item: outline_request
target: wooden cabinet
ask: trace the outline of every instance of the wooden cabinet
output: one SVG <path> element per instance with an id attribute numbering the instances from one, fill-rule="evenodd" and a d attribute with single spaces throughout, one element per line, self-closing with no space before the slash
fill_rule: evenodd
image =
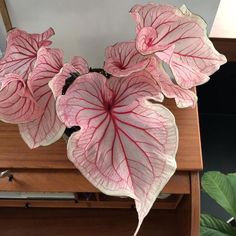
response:
<path id="1" fill-rule="evenodd" d="M 0 179 L 0 191 L 25 192 L 70 192 L 77 193 L 90 192 L 95 193 L 95 199 L 89 201 L 81 199 L 73 200 L 5 199 L 0 199 L 0 235 L 7 236 L 39 236 L 43 235 L 58 236 L 102 236 L 106 235 L 119 236 L 128 236 L 132 235 L 137 224 L 137 215 L 132 201 L 128 199 L 108 198 L 99 195 L 99 191 L 89 183 L 69 161 L 66 156 L 66 145 L 63 139 L 50 146 L 30 150 L 22 140 L 19 134 L 17 126 L 0 122 L 0 172 L 9 170 L 14 177 L 10 180 L 6 177 Z M 198 116 L 197 108 L 193 109 L 177 109 L 173 100 L 166 100 L 165 105 L 174 113 L 179 131 L 179 147 L 177 155 L 177 171 L 161 193 L 172 194 L 169 198 L 157 201 L 142 225 L 139 235 L 152 236 L 199 236 L 200 214 L 200 197 L 199 172 L 202 168 L 202 163 Z M 0 0 L 0 11 L 7 31 L 12 27 L 4 0 Z"/>
<path id="2" fill-rule="evenodd" d="M 180 140 L 177 156 L 177 171 L 163 190 L 163 193 L 168 193 L 173 195 L 165 200 L 160 200 L 155 203 L 153 209 L 148 217 L 144 222 L 139 235 L 155 235 L 160 231 L 162 235 L 199 236 L 200 201 L 199 196 L 199 178 L 198 173 L 202 168 L 201 150 L 200 145 L 198 115 L 197 108 L 193 109 L 180 109 L 176 108 L 175 102 L 167 99 L 165 105 L 174 113 L 179 131 Z M 69 161 L 66 155 L 66 145 L 63 139 L 50 146 L 30 150 L 22 140 L 19 134 L 17 126 L 9 124 L 0 123 L 0 171 L 10 170 L 13 176 L 12 182 L 7 178 L 0 178 L 0 191 L 31 192 L 71 192 L 75 193 L 88 192 L 98 193 L 99 191 L 89 183 Z M 57 223 L 62 222 L 67 216 L 71 212 L 71 229 L 75 230 L 82 235 L 106 235 L 99 233 L 94 233 L 95 225 L 91 226 L 92 224 L 105 225 L 102 227 L 109 227 L 105 231 L 109 235 L 119 235 L 124 229 L 123 235 L 132 235 L 136 222 L 136 218 L 133 207 L 133 203 L 130 199 L 120 200 L 117 198 L 110 198 L 106 199 L 97 199 L 90 201 L 86 201 L 80 200 L 76 202 L 72 200 L 35 200 L 0 199 L 0 211 L 4 213 L 5 218 L 1 215 L 0 222 L 0 231 L 1 235 L 14 235 L 8 234 L 10 225 L 15 225 L 19 236 L 24 235 L 40 235 L 32 230 L 32 234 L 26 234 L 30 228 L 34 229 L 35 222 L 42 226 L 53 223 L 53 215 L 57 214 L 61 216 Z M 114 231 L 109 225 L 115 224 L 120 230 Z M 86 222 L 88 217 L 94 217 L 93 223 Z M 168 226 L 173 224 L 172 220 L 176 226 L 176 230 Z M 133 223 L 128 224 L 123 222 L 125 219 Z M 76 228 L 72 223 L 80 222 Z M 52 233 L 59 229 L 52 228 Z M 114 217 L 114 222 L 112 223 L 111 216 Z M 99 210 L 96 208 L 102 208 L 107 210 Z M 99 221 L 98 217 L 105 218 Z M 12 213 L 15 217 L 9 217 Z M 153 229 L 153 233 L 150 229 L 149 225 Z M 26 210 L 23 207 L 31 208 Z M 118 220 L 119 216 L 123 219 Z M 28 222 L 29 228 L 26 228 Z M 48 209 L 53 208 L 53 211 Z"/>

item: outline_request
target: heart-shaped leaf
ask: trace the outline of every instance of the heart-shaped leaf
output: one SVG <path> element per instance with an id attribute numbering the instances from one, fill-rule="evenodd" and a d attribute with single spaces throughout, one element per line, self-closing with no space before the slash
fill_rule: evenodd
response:
<path id="1" fill-rule="evenodd" d="M 29 74 L 32 70 L 37 57 L 37 53 L 41 46 L 47 46 L 51 44 L 51 41 L 47 40 L 54 34 L 53 28 L 49 28 L 48 30 L 41 34 L 30 34 L 24 31 L 18 29 L 14 29 L 9 31 L 7 39 L 7 45 L 6 52 L 4 56 L 0 61 L 0 75 L 4 75 L 10 73 L 15 73 L 21 75 L 23 79 L 27 79 Z"/>
<path id="2" fill-rule="evenodd" d="M 1 84 L 0 89 L 0 120 L 10 123 L 23 123 L 31 121 L 37 118 L 41 115 L 43 111 L 36 102 L 32 96 L 31 92 L 27 87 L 25 82 L 22 77 L 16 74 L 8 74 L 3 77 L 0 77 Z"/>
<path id="3" fill-rule="evenodd" d="M 33 71 L 28 80 L 28 85 L 32 93 L 34 98 L 37 103 L 44 111 L 42 115 L 37 119 L 31 122 L 23 124 L 19 124 L 19 129 L 22 137 L 31 149 L 42 145 L 48 145 L 58 140 L 62 135 L 65 129 L 65 127 L 62 123 L 58 118 L 56 113 L 55 104 L 55 100 L 53 96 L 52 92 L 47 83 L 59 72 L 63 65 L 62 56 L 63 58 L 62 52 L 58 49 L 51 49 L 42 47 L 39 51 L 37 60 Z"/>
<path id="4" fill-rule="evenodd" d="M 110 78 L 107 82 L 105 77 L 97 73 L 89 73 L 78 78 L 69 88 L 64 96 L 59 96 L 57 102 L 57 111 L 60 118 L 68 127 L 76 125 L 81 127 L 81 130 L 73 133 L 68 142 L 68 157 L 89 181 L 102 191 L 107 194 L 119 196 L 128 196 L 134 198 L 139 218 L 139 223 L 135 235 L 136 235 L 143 220 L 151 208 L 158 195 L 175 171 L 176 167 L 175 157 L 178 145 L 178 133 L 173 115 L 163 106 L 149 101 L 151 91 L 156 91 L 141 74 L 133 78 Z"/>
<path id="5" fill-rule="evenodd" d="M 204 214 L 202 214 L 201 217 L 201 236 L 236 236 L 236 230 L 231 227 L 230 225 L 223 221 L 217 218 Z"/>
<path id="6" fill-rule="evenodd" d="M 204 83 L 209 80 L 209 76 L 219 69 L 219 66 L 226 63 L 226 58 L 217 52 L 207 36 L 206 31 L 206 23 L 198 16 L 192 14 L 184 5 L 179 9 L 169 5 L 147 4 L 145 5 L 137 5 L 131 9 L 131 13 L 137 23 L 137 28 L 136 47 L 141 54 L 146 55 L 154 54 L 164 61 L 169 64 L 177 82 L 183 88 L 188 89 Z"/>

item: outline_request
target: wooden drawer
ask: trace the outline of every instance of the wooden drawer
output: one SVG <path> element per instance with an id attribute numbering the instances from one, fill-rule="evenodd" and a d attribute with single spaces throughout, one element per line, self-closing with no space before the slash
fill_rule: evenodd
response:
<path id="1" fill-rule="evenodd" d="M 7 177 L 0 179 L 0 191 L 30 192 L 97 192 L 99 191 L 76 170 L 46 170 L 34 169 L 36 170 L 28 169 L 12 169 L 11 172 L 13 175 L 13 180 L 9 181 Z M 163 193 L 183 194 L 190 194 L 189 172 L 177 172 L 171 179 L 168 184 L 164 187 Z"/>
<path id="2" fill-rule="evenodd" d="M 30 198 L 26 199 L 0 199 L 0 207 L 9 207 L 42 208 L 46 207 L 51 208 L 93 208 L 116 209 L 131 209 L 135 207 L 133 199 L 127 198 L 112 197 L 100 193 L 96 193 L 91 197 L 92 194 L 89 194 L 90 198 L 86 199 L 83 195 L 86 195 L 82 193 L 78 194 L 74 194 L 77 196 L 75 200 L 71 199 L 66 199 L 68 200 L 62 199 L 34 199 Z M 176 209 L 178 205 L 182 199 L 184 195 L 177 195 L 171 194 L 173 195 L 168 196 L 164 199 L 159 199 L 153 204 L 152 209 L 159 209 L 172 210 Z"/>
<path id="3" fill-rule="evenodd" d="M 59 236 L 110 236 L 132 236 L 137 225 L 137 214 L 135 209 L 59 209 L 37 208 L 31 208 L 27 209 L 21 208 L 0 208 L 0 235 L 7 236 L 40 236 L 44 235 Z M 152 210 L 145 220 L 138 235 L 153 236 L 199 236 L 199 234 L 190 234 L 190 225 L 189 221 L 190 217 L 189 212 L 182 208 L 184 202 L 182 200 L 178 210 Z M 182 215 L 184 220 L 181 221 L 182 217 Z"/>

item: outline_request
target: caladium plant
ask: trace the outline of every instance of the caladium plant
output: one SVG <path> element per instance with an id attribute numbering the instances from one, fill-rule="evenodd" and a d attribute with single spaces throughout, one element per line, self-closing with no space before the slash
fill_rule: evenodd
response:
<path id="1" fill-rule="evenodd" d="M 87 179 L 106 194 L 121 196 L 128 196 L 134 198 L 139 218 L 139 222 L 135 235 L 136 235 L 143 220 L 149 211 L 156 198 L 176 169 L 175 157 L 178 144 L 178 132 L 171 113 L 158 103 L 162 101 L 164 96 L 175 99 L 177 106 L 181 108 L 196 106 L 197 96 L 190 89 L 207 81 L 210 75 L 216 71 L 220 65 L 226 63 L 226 58 L 216 51 L 206 35 L 206 25 L 201 18 L 193 14 L 184 6 L 179 9 L 168 5 L 147 4 L 143 6 L 137 5 L 130 10 L 137 23 L 136 40 L 118 43 L 106 49 L 104 70 L 113 76 L 107 80 L 102 75 L 95 73 L 89 73 L 78 77 L 72 84 L 64 95 L 57 96 L 57 110 L 59 117 L 68 127 L 79 126 L 81 130 L 74 132 L 69 139 L 67 149 L 69 158 Z M 170 78 L 163 68 L 163 63 L 167 63 L 172 71 L 174 78 Z M 61 90 L 60 79 L 57 80 L 51 88 L 56 89 L 58 83 Z"/>
<path id="2" fill-rule="evenodd" d="M 18 124 L 21 136 L 31 149 L 40 146 L 48 145 L 58 140 L 64 132 L 65 126 L 57 117 L 55 106 L 55 97 L 58 93 L 54 91 L 54 96 L 48 84 L 52 79 L 52 83 L 59 76 L 64 76 L 64 80 L 61 80 L 64 86 L 65 80 L 71 72 L 77 71 L 81 73 L 88 73 L 88 67 L 85 61 L 80 57 L 73 57 L 70 63 L 63 64 L 63 52 L 58 49 L 49 48 L 51 41 L 47 40 L 54 34 L 54 29 L 50 28 L 42 34 L 30 34 L 24 31 L 17 29 L 13 29 L 8 33 L 6 53 L 0 61 L 0 120 L 10 123 Z"/>
<path id="3" fill-rule="evenodd" d="M 119 78 L 113 77 L 108 80 L 102 75 L 98 73 L 90 73 L 81 76 L 72 83 L 65 95 L 60 95 L 57 100 L 57 111 L 60 118 L 66 125 L 67 127 L 80 126 L 80 130 L 72 134 L 68 142 L 68 157 L 83 174 L 87 178 L 99 189 L 107 194 L 119 196 L 128 196 L 134 198 L 139 217 L 139 228 L 145 216 L 146 216 L 158 195 L 175 171 L 176 167 L 175 157 L 178 145 L 178 133 L 174 118 L 169 110 L 156 102 L 160 101 L 160 94 L 155 82 L 141 73 L 137 72 L 127 77 Z"/>
<path id="4" fill-rule="evenodd" d="M 196 106 L 197 98 L 192 88 L 209 80 L 209 76 L 226 62 L 226 58 L 215 50 L 206 33 L 206 24 L 199 16 L 192 14 L 184 5 L 180 8 L 168 5 L 153 4 L 135 5 L 130 12 L 136 23 L 136 36 L 134 40 L 117 43 L 106 48 L 104 68 L 95 69 L 89 68 L 87 62 L 82 58 L 76 55 L 69 63 L 63 64 L 63 54 L 61 50 L 48 47 L 52 44 L 49 38 L 55 33 L 51 28 L 41 34 L 29 34 L 18 29 L 11 30 L 8 35 L 6 54 L 0 61 L 0 119 L 6 122 L 18 124 L 21 135 L 30 148 L 51 144 L 59 139 L 67 128 L 75 127 L 68 141 L 67 148 L 68 157 L 86 178 L 99 189 L 106 194 L 117 196 L 126 196 L 134 198 L 139 220 L 136 235 L 145 217 L 151 208 L 158 195 L 176 170 L 176 163 L 175 158 L 178 146 L 178 131 L 174 117 L 169 110 L 160 104 L 165 97 L 174 98 L 178 107 L 183 108 Z M 168 65 L 172 72 L 173 78 L 164 70 L 164 65 Z"/>
<path id="5" fill-rule="evenodd" d="M 126 42 L 118 43 L 112 46 L 106 48 L 106 56 L 105 60 L 104 69 L 110 73 L 118 77 L 126 76 L 131 74 L 137 71 L 141 71 L 144 73 L 149 73 L 150 77 L 154 79 L 160 88 L 162 94 L 169 98 L 174 98 L 178 107 L 182 108 L 191 106 L 192 107 L 196 106 L 197 98 L 195 93 L 189 90 L 182 88 L 173 82 L 165 71 L 162 65 L 162 61 L 157 57 L 152 55 L 148 56 L 144 56 L 137 51 L 134 40 L 130 42 Z"/>
<path id="6" fill-rule="evenodd" d="M 144 55 L 151 55 L 153 54 L 165 62 L 169 65 L 175 77 L 177 84 L 186 89 L 202 84 L 209 80 L 209 76 L 217 70 L 218 70 L 220 65 L 224 64 L 226 61 L 226 57 L 218 53 L 211 42 L 208 38 L 206 32 L 206 23 L 198 16 L 191 13 L 184 4 L 181 8 L 178 8 L 167 5 L 148 4 L 143 6 L 139 5 L 134 6 L 130 11 L 137 24 L 136 29 L 137 36 L 136 39 L 136 46 L 139 52 Z"/>
<path id="7" fill-rule="evenodd" d="M 195 106 L 197 99 L 196 95 L 190 90 L 191 88 L 204 83 L 209 80 L 209 76 L 219 69 L 219 66 L 227 62 L 224 55 L 218 53 L 211 42 L 208 38 L 206 32 L 206 24 L 199 16 L 192 14 L 184 5 L 180 9 L 173 6 L 157 4 L 147 4 L 145 5 L 135 5 L 130 12 L 137 24 L 136 29 L 136 40 L 129 42 L 125 42 L 116 44 L 107 48 L 104 69 L 118 77 L 121 77 L 137 71 L 145 70 L 149 72 L 157 82 L 161 88 L 163 94 L 169 98 L 175 98 L 178 107 L 182 108 L 191 106 Z M 163 63 L 167 63 L 172 71 L 174 78 L 170 78 L 163 68 Z"/>

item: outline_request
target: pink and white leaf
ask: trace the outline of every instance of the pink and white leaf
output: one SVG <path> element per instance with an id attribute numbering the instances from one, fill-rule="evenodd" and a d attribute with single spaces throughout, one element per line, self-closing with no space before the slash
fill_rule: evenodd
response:
<path id="1" fill-rule="evenodd" d="M 32 96 L 32 95 L 27 87 L 25 82 L 22 77 L 16 74 L 8 74 L 0 78 L 1 83 L 0 90 L 0 120 L 6 122 L 15 124 L 28 122 L 40 117 L 43 111 L 38 105 Z"/>
<path id="2" fill-rule="evenodd" d="M 136 72 L 126 77 L 118 78 L 114 77 L 110 78 L 107 82 L 107 87 L 111 89 L 116 91 L 117 92 L 113 94 L 114 98 L 114 105 L 115 105 L 122 102 L 123 105 L 128 105 L 134 101 L 135 100 L 141 97 L 151 97 L 155 99 L 156 101 L 161 102 L 165 99 L 163 95 L 160 87 L 156 81 L 150 73 L 144 70 L 142 71 Z"/>
<path id="3" fill-rule="evenodd" d="M 57 109 L 59 117 L 68 126 L 80 125 L 81 130 L 72 134 L 68 142 L 68 157 L 87 179 L 103 192 L 107 194 L 119 196 L 128 196 L 134 198 L 139 218 L 139 223 L 135 235 L 136 235 L 143 220 L 151 208 L 158 195 L 173 174 L 176 168 L 175 157 L 178 145 L 178 133 L 173 115 L 166 108 L 161 105 L 152 103 L 148 101 L 147 97 L 143 97 L 142 87 L 147 80 L 143 78 L 142 85 L 138 84 L 131 79 L 126 83 L 121 79 L 114 78 L 109 79 L 107 88 L 106 80 L 102 75 L 95 73 L 90 73 L 75 81 L 69 88 L 67 93 L 58 97 L 57 104 Z M 135 96 L 125 96 L 121 99 L 121 95 L 126 93 L 127 89 L 132 94 L 138 94 Z"/>
<path id="4" fill-rule="evenodd" d="M 135 42 L 121 42 L 123 43 L 118 43 L 112 46 L 107 47 L 106 50 L 106 55 L 104 68 L 106 71 L 114 76 L 119 77 L 127 76 L 134 72 L 140 71 L 144 69 L 148 64 L 149 62 L 149 58 L 142 56 L 137 50 L 135 46 Z"/>
<path id="5" fill-rule="evenodd" d="M 207 39 L 204 43 L 200 40 L 194 40 L 180 44 L 178 46 L 170 59 L 170 67 L 175 77 L 176 82 L 183 88 L 188 89 L 193 87 L 207 82 L 210 78 L 209 76 L 219 69 L 220 65 L 226 63 L 226 59 L 223 55 L 218 53 L 214 48 L 213 44 Z M 161 54 L 155 53 L 162 60 Z"/>
<path id="6" fill-rule="evenodd" d="M 146 52 L 150 47 L 152 48 L 156 47 L 156 51 L 160 50 L 161 52 L 165 46 L 169 45 L 171 41 L 167 41 L 167 37 L 169 36 L 169 31 L 173 31 L 178 32 L 178 29 L 175 29 L 174 25 L 178 23 L 179 16 L 175 12 L 179 10 L 176 7 L 168 5 L 156 4 L 151 3 L 143 5 L 136 5 L 132 8 L 130 12 L 136 22 L 136 31 L 138 40 L 136 42 L 137 48 L 143 48 L 144 50 L 139 52 L 143 54 L 147 54 Z M 142 46 L 137 44 L 146 44 Z M 145 40 L 142 39 L 145 38 Z M 160 47 L 160 49 L 157 48 Z"/>
<path id="7" fill-rule="evenodd" d="M 191 107 L 195 107 L 195 106 L 197 102 L 197 98 L 196 94 L 192 91 L 187 89 L 184 89 L 179 86 L 173 82 L 163 68 L 161 61 L 157 58 L 153 57 L 150 59 L 152 59 L 147 68 L 146 69 L 153 77 L 157 82 L 161 88 L 161 92 L 168 98 L 174 98 L 178 107 L 181 108 Z"/>
<path id="8" fill-rule="evenodd" d="M 148 26 L 155 28 L 159 26 L 160 28 L 164 23 L 167 27 L 168 26 L 172 23 L 173 23 L 173 19 L 175 19 L 175 13 L 177 8 L 173 6 L 165 4 L 161 4 L 149 3 L 144 5 L 138 4 L 136 4 L 130 11 L 130 13 L 133 18 L 136 22 L 136 33 L 139 33 L 140 30 L 145 27 L 150 27 Z M 161 26 L 158 25 L 162 24 L 161 25 Z"/>
<path id="9" fill-rule="evenodd" d="M 51 144 L 55 142 L 62 137 L 63 134 L 65 130 L 65 126 L 62 123 L 58 118 L 56 114 L 55 107 L 55 103 L 52 99 L 48 99 L 48 102 L 47 107 L 51 107 L 44 111 L 43 115 L 40 116 L 40 118 L 30 122 L 18 125 L 20 133 L 23 139 L 27 144 L 30 148 L 35 148 L 41 146 L 46 146 Z"/>
<path id="10" fill-rule="evenodd" d="M 60 119 L 67 127 L 71 127 L 79 125 L 83 127 L 88 125 L 92 125 L 88 119 L 88 115 L 92 117 L 94 116 L 101 115 L 105 114 L 104 109 L 104 102 L 105 96 L 112 96 L 112 92 L 107 89 L 107 92 L 105 92 L 106 82 L 106 78 L 102 75 L 98 73 L 89 73 L 79 77 L 79 78 L 75 80 L 71 86 L 67 89 L 66 95 L 62 95 L 57 98 L 57 113 Z M 76 103 L 79 101 L 79 104 Z"/>
<path id="11" fill-rule="evenodd" d="M 49 84 L 48 84 L 54 96 L 54 98 L 56 98 L 63 93 L 62 92 L 62 91 L 65 84 L 67 78 L 68 79 L 71 75 L 71 73 L 75 73 L 76 71 L 76 70 L 71 64 L 65 63 L 67 64 L 64 64 L 60 71 L 50 80 Z"/>
<path id="12" fill-rule="evenodd" d="M 11 30 L 8 34 L 7 41 L 7 45 L 6 52 L 4 56 L 0 61 L 0 75 L 4 75 L 10 73 L 14 73 L 18 74 L 22 76 L 25 81 L 28 77 L 29 73 L 33 70 L 34 64 L 36 60 L 38 50 L 43 46 L 47 46 L 51 44 L 51 41 L 47 40 L 54 34 L 53 28 L 49 28 L 48 30 L 41 34 L 30 34 L 22 30 L 16 29 Z"/>
<path id="13" fill-rule="evenodd" d="M 136 38 L 136 47 L 140 54 L 145 55 L 149 55 L 159 51 L 164 53 L 170 48 L 172 48 L 172 45 L 168 44 L 160 45 L 156 43 L 155 43 L 157 38 L 158 38 L 156 30 L 152 27 L 146 27 L 142 28 Z"/>
<path id="14" fill-rule="evenodd" d="M 196 94 L 192 91 L 187 89 L 184 89 L 177 85 L 173 83 L 169 77 L 165 77 L 165 72 L 163 69 L 163 76 L 162 74 L 159 78 L 159 84 L 164 95 L 168 98 L 174 98 L 176 102 L 177 107 L 182 108 L 192 107 L 193 108 L 195 107 L 197 102 L 197 98 Z"/>
<path id="15" fill-rule="evenodd" d="M 177 82 L 183 88 L 188 89 L 201 84 L 209 80 L 209 76 L 219 69 L 220 65 L 226 63 L 226 57 L 217 52 L 207 36 L 206 28 L 206 24 L 200 17 L 193 14 L 184 6 L 179 9 L 175 7 L 167 5 L 149 4 L 143 5 L 145 6 L 138 5 L 133 8 L 131 12 L 137 22 L 137 29 L 136 46 L 139 52 L 144 55 L 154 54 L 169 64 Z M 174 49 L 171 53 L 170 49 Z"/>
<path id="16" fill-rule="evenodd" d="M 28 81 L 28 85 L 37 103 L 44 111 L 42 115 L 37 119 L 31 122 L 19 125 L 20 132 L 22 137 L 27 144 L 31 148 L 48 145 L 58 140 L 62 135 L 65 129 L 64 125 L 57 116 L 55 106 L 55 100 L 51 91 L 47 83 L 59 72 L 63 65 L 62 56 L 63 58 L 62 52 L 58 49 L 51 49 L 42 47 L 39 51 L 37 60 L 35 64 L 35 67 Z"/>
<path id="17" fill-rule="evenodd" d="M 55 98 L 62 94 L 62 91 L 66 81 L 66 79 L 70 77 L 71 75 L 71 73 L 79 72 L 80 75 L 88 73 L 89 70 L 87 62 L 82 58 L 77 56 L 75 58 L 74 56 L 70 64 L 68 63 L 64 64 L 62 69 L 61 69 L 59 73 L 57 73 L 49 83 L 49 86 L 51 89 Z"/>
<path id="18" fill-rule="evenodd" d="M 32 38 L 34 38 L 38 43 L 39 47 L 43 47 L 42 46 L 46 47 L 51 45 L 52 43 L 52 41 L 48 40 L 48 39 L 56 33 L 54 32 L 53 28 L 50 28 L 44 32 L 40 34 L 31 34 Z"/>
<path id="19" fill-rule="evenodd" d="M 85 74 L 89 72 L 89 68 L 88 64 L 86 60 L 79 56 L 74 56 L 71 61 L 71 64 L 76 70 L 77 71 L 81 74 Z"/>

